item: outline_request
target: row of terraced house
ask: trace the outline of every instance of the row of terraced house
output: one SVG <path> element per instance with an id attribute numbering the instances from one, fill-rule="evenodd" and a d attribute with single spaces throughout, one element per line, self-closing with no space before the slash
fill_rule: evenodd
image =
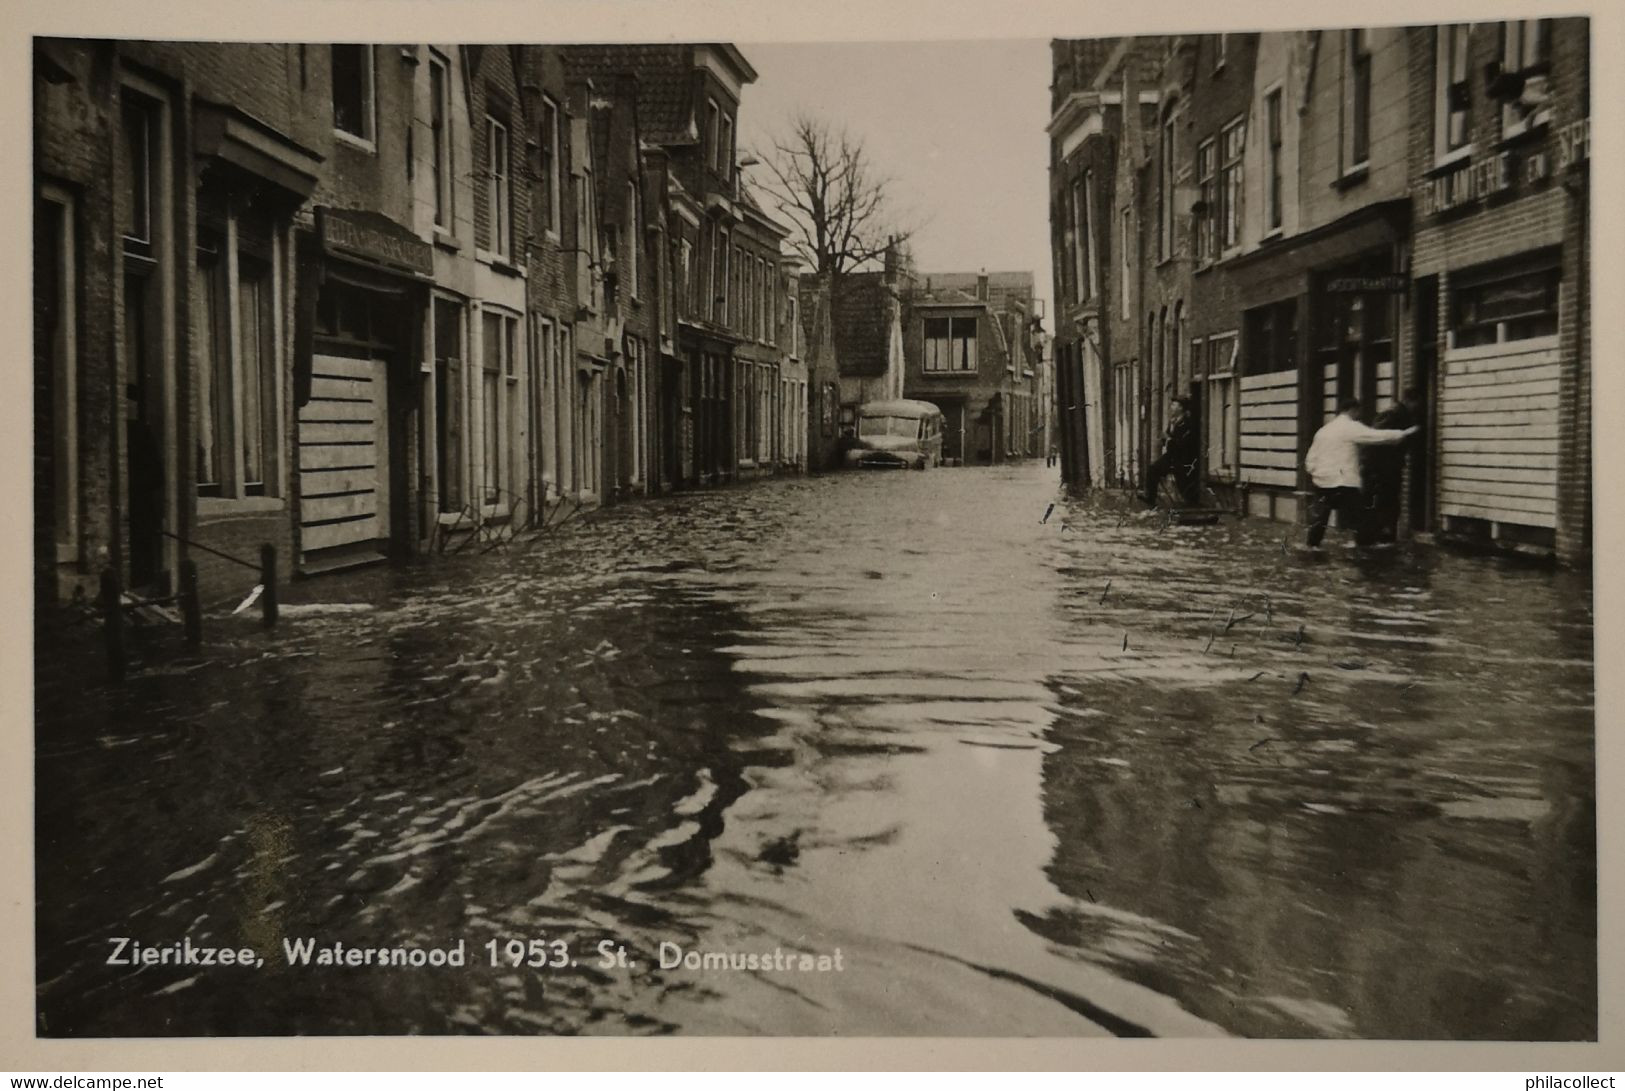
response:
<path id="1" fill-rule="evenodd" d="M 246 577 L 233 564 L 268 543 L 304 574 L 436 549 L 467 535 L 492 535 L 619 499 L 806 468 L 811 436 L 797 264 L 787 253 L 788 232 L 742 184 L 736 147 L 741 96 L 757 73 L 733 45 L 536 46 L 174 43 L 38 39 L 34 51 L 36 580 L 42 603 L 86 593 L 104 572 L 135 590 L 170 587 L 183 559 L 197 564 L 205 592 L 240 591 Z"/>
<path id="2" fill-rule="evenodd" d="M 1157 449 L 1173 396 L 1190 398 L 1201 424 L 1203 485 L 1210 499 L 1257 517 L 1302 520 L 1311 486 L 1301 463 L 1315 430 L 1350 396 L 1378 412 L 1408 388 L 1420 392 L 1426 427 L 1408 462 L 1404 526 L 1411 532 L 1465 538 L 1582 561 L 1590 553 L 1589 24 L 1585 19 L 1541 19 L 1454 25 L 1055 41 L 1051 124 L 1051 219 L 1057 301 L 1055 347 L 1063 472 L 1075 489 L 1136 487 Z"/>

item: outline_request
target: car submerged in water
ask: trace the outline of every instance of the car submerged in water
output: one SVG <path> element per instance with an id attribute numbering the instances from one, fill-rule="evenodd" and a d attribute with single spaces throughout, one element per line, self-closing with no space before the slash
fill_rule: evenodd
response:
<path id="1" fill-rule="evenodd" d="M 941 463 L 943 439 L 943 413 L 935 404 L 917 400 L 897 399 L 862 404 L 858 409 L 854 444 L 845 455 L 846 466 L 857 468 L 910 468 L 922 470 Z"/>

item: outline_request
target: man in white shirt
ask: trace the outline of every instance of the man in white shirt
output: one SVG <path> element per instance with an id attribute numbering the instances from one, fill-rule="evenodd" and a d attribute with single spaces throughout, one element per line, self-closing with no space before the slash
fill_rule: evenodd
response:
<path id="1" fill-rule="evenodd" d="M 1356 528 L 1356 545 L 1369 545 L 1371 534 L 1360 503 L 1361 471 L 1359 454 L 1361 446 L 1399 443 L 1417 431 L 1416 427 L 1401 429 L 1375 429 L 1358 420 L 1361 405 L 1357 399 L 1346 399 L 1339 404 L 1339 413 L 1316 433 L 1305 459 L 1305 467 L 1315 488 L 1307 539 L 1308 548 L 1317 549 L 1323 539 L 1332 511 L 1339 511 L 1341 521 Z"/>

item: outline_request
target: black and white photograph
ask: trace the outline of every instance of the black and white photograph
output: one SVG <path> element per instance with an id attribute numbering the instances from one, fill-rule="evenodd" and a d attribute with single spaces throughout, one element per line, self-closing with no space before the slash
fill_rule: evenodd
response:
<path id="1" fill-rule="evenodd" d="M 1040 34 L 916 38 L 584 37 L 547 18 L 420 43 L 409 19 L 354 39 L 290 25 L 285 40 L 124 34 L 32 37 L 32 874 L 11 877 L 32 914 L 32 1034 L 39 1040 L 436 1036 L 1126 1038 L 1585 1043 L 1599 1040 L 1599 866 L 1591 327 L 1591 20 L 1584 15 L 1437 22 L 1351 26 L 1361 9 L 1305 9 L 1305 26 L 1264 29 L 1192 9 L 1193 31 L 1089 37 L 1073 17 Z"/>

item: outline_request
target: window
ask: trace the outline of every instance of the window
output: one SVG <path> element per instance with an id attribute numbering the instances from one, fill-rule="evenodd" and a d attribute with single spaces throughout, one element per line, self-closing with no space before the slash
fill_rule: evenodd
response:
<path id="1" fill-rule="evenodd" d="M 1158 209 L 1158 226 L 1157 230 L 1159 259 L 1171 258 L 1173 250 L 1174 188 L 1173 184 L 1175 167 L 1175 126 L 1173 116 L 1168 116 L 1162 125 L 1159 162 Z"/>
<path id="2" fill-rule="evenodd" d="M 1075 278 L 1076 221 L 1077 217 L 1075 187 L 1068 185 L 1059 196 L 1060 207 L 1053 219 L 1061 224 L 1055 264 L 1055 287 L 1059 297 L 1067 301 L 1075 301 L 1077 293 Z"/>
<path id="3" fill-rule="evenodd" d="M 1517 135 L 1545 121 L 1548 115 L 1540 108 L 1550 63 L 1551 20 L 1537 20 L 1510 21 L 1502 24 L 1501 66 L 1504 73 L 1516 78 L 1518 85 L 1517 94 L 1504 104 L 1502 110 L 1502 128 L 1504 138 Z"/>
<path id="4" fill-rule="evenodd" d="M 335 45 L 331 45 L 333 123 L 335 130 L 370 145 L 374 139 L 373 65 L 372 47 L 368 45 Z"/>
<path id="5" fill-rule="evenodd" d="M 491 249 L 494 255 L 505 258 L 510 255 L 512 232 L 512 217 L 509 169 L 509 146 L 507 126 L 495 116 L 486 115 L 487 139 L 487 180 L 491 238 Z"/>
<path id="6" fill-rule="evenodd" d="M 1237 335 L 1232 332 L 1210 338 L 1207 345 L 1208 355 L 1206 402 L 1207 415 L 1207 466 L 1209 474 L 1217 476 L 1235 476 L 1239 459 L 1239 450 L 1236 360 Z"/>
<path id="7" fill-rule="evenodd" d="M 152 240 L 152 190 L 154 129 L 152 111 L 143 101 L 126 95 L 121 105 L 121 123 L 126 180 L 122 221 L 122 233 L 127 251 L 134 243 L 144 253 L 149 253 Z"/>
<path id="8" fill-rule="evenodd" d="M 1095 267 L 1100 249 L 1095 243 L 1095 171 L 1084 171 L 1084 234 L 1082 234 L 1082 246 L 1084 246 L 1084 298 L 1094 298 L 1100 284 L 1100 273 Z"/>
<path id="9" fill-rule="evenodd" d="M 1266 233 L 1278 231 L 1283 228 L 1283 168 L 1282 91 L 1278 88 L 1268 93 L 1265 100 L 1265 110 L 1267 130 L 1267 173 L 1265 181 L 1265 191 Z"/>
<path id="10" fill-rule="evenodd" d="M 1452 292 L 1450 347 L 1460 348 L 1555 336 L 1558 328 L 1559 268 L 1555 267 L 1468 282 Z"/>
<path id="11" fill-rule="evenodd" d="M 581 173 L 573 176 L 575 191 L 577 241 L 576 245 L 578 301 L 592 311 L 598 311 L 601 306 L 602 277 L 600 223 L 596 202 L 596 189 L 591 168 L 583 167 Z"/>
<path id="12" fill-rule="evenodd" d="M 194 377 L 198 397 L 194 463 L 198 496 L 229 498 L 276 495 L 280 430 L 278 413 L 275 262 L 238 250 L 240 234 L 236 212 L 228 212 L 225 233 L 200 232 L 195 284 L 201 330 Z"/>
<path id="13" fill-rule="evenodd" d="M 1502 25 L 1503 48 L 1502 53 L 1503 71 L 1521 74 L 1544 73 L 1550 65 L 1551 20 L 1546 19 L 1508 21 Z"/>
<path id="14" fill-rule="evenodd" d="M 776 264 L 769 260 L 765 267 L 767 271 L 767 289 L 768 327 L 766 333 L 769 344 L 777 344 L 779 339 L 779 325 L 780 319 L 778 270 Z"/>
<path id="15" fill-rule="evenodd" d="M 231 451 L 222 448 L 222 438 L 230 435 L 230 420 L 225 409 L 231 388 L 232 355 L 228 339 L 230 326 L 225 313 L 227 280 L 219 268 L 218 253 L 211 240 L 207 243 L 200 242 L 196 296 L 203 310 L 201 326 L 203 336 L 200 346 L 204 355 L 197 369 L 196 479 L 199 495 L 219 497 L 228 478 L 225 463 Z"/>
<path id="16" fill-rule="evenodd" d="M 642 237 L 640 207 L 640 197 L 636 182 L 628 180 L 626 189 L 627 211 L 626 219 L 627 223 L 626 256 L 627 265 L 626 278 L 633 299 L 639 298 L 641 292 L 641 261 Z"/>
<path id="17" fill-rule="evenodd" d="M 1438 27 L 1435 78 L 1435 155 L 1441 160 L 1467 154 L 1464 150 L 1469 147 L 1471 94 L 1468 72 L 1468 55 L 1470 39 L 1470 24 Z"/>
<path id="18" fill-rule="evenodd" d="M 464 473 L 466 462 L 464 443 L 467 416 L 462 344 L 463 311 L 460 305 L 448 299 L 436 298 L 433 304 L 433 328 L 435 367 L 436 478 L 439 492 L 438 505 L 439 512 L 457 512 L 464 503 Z"/>
<path id="19" fill-rule="evenodd" d="M 724 114 L 721 119 L 721 138 L 718 148 L 718 155 L 717 170 L 726 177 L 732 177 L 732 165 L 734 161 L 733 142 L 733 120 L 731 116 Z"/>
<path id="20" fill-rule="evenodd" d="M 1130 289 L 1132 269 L 1131 262 L 1131 248 L 1132 230 L 1131 209 L 1125 206 L 1121 211 L 1120 267 L 1120 317 L 1126 321 L 1131 315 L 1131 296 Z"/>
<path id="21" fill-rule="evenodd" d="M 691 286 L 693 282 L 693 246 L 686 237 L 678 242 L 676 307 L 680 315 L 686 317 L 691 313 Z"/>
<path id="22" fill-rule="evenodd" d="M 960 317 L 937 317 L 924 319 L 924 352 L 923 367 L 926 372 L 973 372 L 977 370 L 977 319 L 973 316 Z"/>
<path id="23" fill-rule="evenodd" d="M 1247 331 L 1247 354 L 1242 363 L 1242 373 L 1247 376 L 1297 370 L 1298 336 L 1298 310 L 1296 301 L 1289 299 L 1252 310 L 1246 313 Z"/>
<path id="24" fill-rule="evenodd" d="M 1227 251 L 1239 244 L 1243 194 L 1242 164 L 1245 138 L 1245 121 L 1239 118 L 1221 132 L 1221 160 L 1219 184 L 1220 208 L 1219 224 L 1221 249 Z"/>
<path id="25" fill-rule="evenodd" d="M 720 147 L 720 111 L 717 103 L 713 100 L 707 100 L 707 125 L 705 135 L 706 145 L 705 150 L 706 158 L 714 169 L 718 169 L 721 154 Z"/>
<path id="26" fill-rule="evenodd" d="M 238 430 L 242 453 L 242 482 L 244 495 L 265 495 L 269 470 L 268 440 L 276 434 L 274 375 L 274 352 L 271 333 L 272 311 L 269 267 L 245 258 L 239 261 L 238 286 L 238 321 L 239 347 L 237 377 L 239 384 L 240 425 Z"/>
<path id="27" fill-rule="evenodd" d="M 548 234 L 556 238 L 560 228 L 561 169 L 559 110 L 557 104 L 549 98 L 544 98 L 542 108 L 541 153 L 541 182 L 543 189 L 541 207 L 544 226 Z"/>
<path id="28" fill-rule="evenodd" d="M 1196 161 L 1199 197 L 1199 209 L 1196 219 L 1196 259 L 1199 264 L 1211 263 L 1217 256 L 1217 248 L 1215 244 L 1215 224 L 1219 206 L 1218 201 L 1216 169 L 1217 145 L 1215 140 L 1209 139 L 1198 145 Z"/>
<path id="29" fill-rule="evenodd" d="M 728 288 L 730 284 L 730 258 L 729 233 L 724 229 L 720 234 L 720 241 L 718 245 L 719 263 L 716 269 L 716 277 L 713 282 L 713 288 L 715 295 L 713 320 L 722 325 L 727 325 L 728 305 Z"/>
<path id="30" fill-rule="evenodd" d="M 1368 34 L 1364 29 L 1345 31 L 1343 80 L 1342 141 L 1342 165 L 1345 173 L 1357 170 L 1367 164 L 1369 157 L 1371 118 L 1372 58 Z"/>
<path id="31" fill-rule="evenodd" d="M 483 502 L 490 505 L 504 502 L 512 488 L 511 469 L 508 465 L 513 436 L 504 394 L 511 394 L 516 384 L 517 374 L 514 350 L 517 320 L 511 316 L 488 310 L 482 314 L 483 357 L 481 373 L 483 478 Z"/>
<path id="32" fill-rule="evenodd" d="M 1075 179 L 1071 187 L 1070 204 L 1070 241 L 1068 249 L 1069 271 L 1073 302 L 1080 303 L 1088 298 L 1084 268 L 1085 258 L 1084 221 L 1087 215 L 1083 191 L 1083 179 Z"/>
<path id="33" fill-rule="evenodd" d="M 434 195 L 434 223 L 436 227 L 450 230 L 453 218 L 453 171 L 450 132 L 450 87 L 446 63 L 431 55 L 429 67 L 431 102 L 431 154 Z"/>

